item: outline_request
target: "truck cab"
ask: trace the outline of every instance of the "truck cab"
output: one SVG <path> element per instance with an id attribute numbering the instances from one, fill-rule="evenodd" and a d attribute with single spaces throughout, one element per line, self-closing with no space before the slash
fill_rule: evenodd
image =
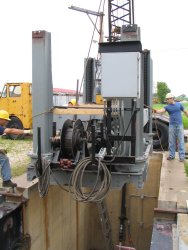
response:
<path id="1" fill-rule="evenodd" d="M 8 124 L 7 127 L 12 127 L 20 129 L 30 129 L 32 126 L 32 84 L 28 82 L 20 82 L 18 83 L 7 83 L 5 84 L 1 93 L 0 100 L 0 107 L 8 112 L 10 116 L 11 120 Z"/>

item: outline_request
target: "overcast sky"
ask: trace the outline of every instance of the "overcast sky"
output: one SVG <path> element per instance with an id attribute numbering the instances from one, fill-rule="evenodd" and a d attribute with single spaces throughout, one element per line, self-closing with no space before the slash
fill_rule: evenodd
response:
<path id="1" fill-rule="evenodd" d="M 1 86 L 6 82 L 32 81 L 32 31 L 37 30 L 44 30 L 51 32 L 52 42 L 52 63 L 53 83 L 54 87 L 76 89 L 76 85 L 77 79 L 81 82 L 83 74 L 84 64 L 84 58 L 87 57 L 93 30 L 93 25 L 86 14 L 68 9 L 71 5 L 97 11 L 99 6 L 100 0 L 24 0 L 9 0 L 0 2 L 0 27 L 1 31 L 0 48 L 0 82 Z M 188 0 L 135 0 L 135 21 L 141 28 L 141 38 L 143 49 L 147 49 L 151 50 L 153 61 L 153 80 L 155 85 L 157 81 L 162 81 L 167 83 L 175 96 L 182 94 L 188 95 L 188 76 L 187 72 L 188 44 L 188 30 L 187 32 L 188 17 L 187 13 L 188 7 Z M 93 42 L 90 56 L 96 57 L 98 47 L 97 43 Z M 98 40 L 97 32 L 93 40 Z M 104 35 L 108 35 L 108 30 L 106 30 Z M 93 17 L 94 22 L 96 17 Z"/>

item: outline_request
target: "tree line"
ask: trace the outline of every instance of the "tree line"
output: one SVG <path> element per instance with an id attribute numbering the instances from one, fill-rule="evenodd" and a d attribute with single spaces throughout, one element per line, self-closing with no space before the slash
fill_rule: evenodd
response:
<path id="1" fill-rule="evenodd" d="M 171 92 L 171 90 L 168 86 L 166 82 L 157 82 L 157 92 L 153 94 L 154 103 L 155 102 L 162 103 L 166 102 L 165 101 L 166 94 Z M 188 96 L 187 98 L 185 94 L 183 94 L 179 96 L 175 96 L 175 98 L 179 101 L 184 101 L 182 100 L 188 101 Z"/>

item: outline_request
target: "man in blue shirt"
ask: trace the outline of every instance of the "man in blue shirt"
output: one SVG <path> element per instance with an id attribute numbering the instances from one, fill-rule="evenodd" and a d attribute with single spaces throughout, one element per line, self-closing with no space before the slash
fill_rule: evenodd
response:
<path id="1" fill-rule="evenodd" d="M 169 115 L 169 155 L 167 159 L 172 161 L 175 157 L 176 145 L 176 141 L 178 144 L 178 148 L 179 158 L 181 162 L 183 162 L 185 157 L 184 137 L 184 131 L 181 112 L 185 112 L 184 113 L 188 118 L 188 111 L 185 110 L 183 106 L 180 102 L 175 102 L 174 98 L 174 94 L 173 96 L 171 92 L 166 95 L 166 100 L 168 104 L 168 105 L 159 110 L 154 110 L 154 113 L 163 113 L 167 111 Z"/>
<path id="2" fill-rule="evenodd" d="M 6 187 L 13 187 L 13 188 L 17 186 L 17 184 L 12 182 L 11 179 L 11 170 L 9 160 L 6 154 L 6 150 L 2 149 L 0 149 L 0 160 L 1 172 L 3 180 L 3 186 Z M 32 132 L 29 130 L 24 130 L 12 128 L 6 128 L 6 126 L 9 120 L 9 116 L 8 112 L 4 110 L 0 110 L 0 135 L 7 134 L 21 135 L 22 134 L 29 134 Z"/>

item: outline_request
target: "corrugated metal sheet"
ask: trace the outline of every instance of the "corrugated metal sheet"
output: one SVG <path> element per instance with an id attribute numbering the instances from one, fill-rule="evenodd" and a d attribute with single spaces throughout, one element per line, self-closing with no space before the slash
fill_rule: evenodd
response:
<path id="1" fill-rule="evenodd" d="M 75 90 L 67 89 L 57 88 L 53 88 L 53 92 L 56 93 L 69 94 L 76 95 L 76 91 Z"/>
<path id="2" fill-rule="evenodd" d="M 75 90 L 67 89 L 57 88 L 53 88 L 53 105 L 56 106 L 62 106 L 67 105 L 70 100 L 74 98 L 76 98 L 76 92 Z M 81 92 L 79 95 L 79 103 L 82 103 L 83 101 L 83 95 Z"/>
<path id="3" fill-rule="evenodd" d="M 74 96 L 76 95 L 55 95 L 57 94 L 53 95 L 53 105 L 56 106 L 62 106 L 67 105 L 70 100 L 77 97 Z M 81 97 L 83 96 L 79 97 L 79 102 L 77 103 L 82 103 L 83 101 L 83 97 Z"/>

